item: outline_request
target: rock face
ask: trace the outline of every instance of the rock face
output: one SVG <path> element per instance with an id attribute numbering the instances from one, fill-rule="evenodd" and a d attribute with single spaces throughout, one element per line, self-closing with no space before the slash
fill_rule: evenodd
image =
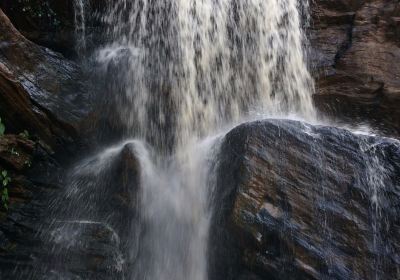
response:
<path id="1" fill-rule="evenodd" d="M 10 186 L 10 204 L 8 212 L 0 207 L 0 279 L 125 279 L 135 254 L 135 242 L 141 232 L 137 222 L 137 197 L 140 175 L 140 169 L 133 144 L 127 144 L 95 156 L 84 161 L 69 173 L 53 160 L 37 152 L 34 143 L 19 136 L 7 136 L 0 139 L 0 168 L 4 168 L 6 162 L 11 162 L 6 166 L 11 172 L 13 180 Z M 20 168 L 20 162 L 26 158 L 31 160 L 34 167 L 30 169 L 25 165 Z M 19 153 L 18 157 L 12 156 L 9 152 L 13 146 Z"/>
<path id="2" fill-rule="evenodd" d="M 26 38 L 38 44 L 59 52 L 68 57 L 77 57 L 84 49 L 81 40 L 83 35 L 88 39 L 89 47 L 91 47 L 91 40 L 102 36 L 101 32 L 98 28 L 102 25 L 102 21 L 99 15 L 107 5 L 112 5 L 113 0 L 108 1 L 90 0 L 59 0 L 55 1 L 41 0 L 25 0 L 21 1 L 13 0 L 0 0 L 0 7 L 8 16 L 16 27 Z"/>
<path id="3" fill-rule="evenodd" d="M 311 39 L 313 64 L 317 79 L 317 93 L 314 97 L 315 103 L 322 112 L 341 121 L 353 123 L 358 122 L 366 122 L 389 135 L 400 135 L 400 113 L 397 109 L 400 105 L 400 6 L 398 1 L 386 0 L 375 0 L 369 1 L 357 0 L 330 0 L 328 1 L 312 1 L 312 7 L 313 27 L 310 35 Z"/>
<path id="4" fill-rule="evenodd" d="M 6 125 L 12 133 L 30 129 L 32 133 L 37 133 L 46 141 L 52 142 L 70 138 L 76 136 L 76 130 L 81 120 L 87 115 L 90 105 L 87 88 L 83 81 L 83 76 L 79 68 L 73 63 L 65 59 L 60 55 L 49 50 L 38 46 L 24 38 L 14 27 L 0 9 L 0 89 L 1 93 L 0 102 L 1 113 Z"/>
<path id="5" fill-rule="evenodd" d="M 11 19 L 14 25 L 21 31 L 24 36 L 38 44 L 60 51 L 67 53 L 71 53 L 74 49 L 74 43 L 75 39 L 74 32 L 75 28 L 74 19 L 74 1 L 68 0 L 47 1 L 35 0 L 13 1 L 15 0 L 0 0 L 0 6 Z"/>
<path id="6" fill-rule="evenodd" d="M 77 144 L 79 123 L 86 116 L 87 108 L 90 104 L 79 67 L 65 59 L 61 55 L 36 45 L 21 35 L 14 27 L 0 9 L 0 117 L 6 128 L 6 135 L 0 137 L 0 172 L 7 171 L 7 175 L 11 180 L 7 186 L 9 199 L 5 206 L 1 200 L 0 211 L 0 279 L 14 279 L 18 276 L 22 279 L 43 279 L 44 274 L 48 279 L 56 276 L 47 274 L 36 267 L 38 259 L 45 258 L 46 241 L 40 238 L 42 230 L 49 227 L 47 218 L 49 203 L 63 188 L 63 175 L 66 171 L 67 159 L 60 160 L 60 153 L 54 154 L 55 150 L 65 152 L 70 151 L 71 144 Z M 110 230 L 98 225 L 86 225 L 83 236 L 94 236 L 92 245 L 99 249 L 101 243 L 111 235 Z M 3 176 L 2 174 L 0 189 L 2 195 L 4 189 Z M 100 263 L 101 256 L 95 260 Z M 96 251 L 92 250 L 93 254 L 97 257 Z"/>
<path id="7" fill-rule="evenodd" d="M 0 138 L 0 168 L 1 172 L 7 171 L 9 177 L 11 181 L 7 186 L 9 195 L 8 208 L 7 210 L 2 202 L 0 206 L 0 275 L 1 279 L 16 279 L 12 275 L 14 269 L 18 267 L 22 269 L 26 266 L 32 266 L 33 260 L 38 250 L 42 249 L 36 234 L 43 225 L 43 221 L 46 214 L 47 201 L 56 188 L 58 182 L 57 177 L 61 168 L 51 156 L 47 150 L 38 143 L 31 140 L 25 135 L 5 135 Z M 2 193 L 4 187 L 2 183 L 1 188 Z M 31 279 L 28 275 L 26 279 Z"/>
<path id="8" fill-rule="evenodd" d="M 269 120 L 241 125 L 227 134 L 221 148 L 217 183 L 216 206 L 210 250 L 215 267 L 211 267 L 212 279 L 373 279 L 377 274 L 379 279 L 398 279 L 400 275 L 398 253 L 400 249 L 399 219 L 400 211 L 400 143 L 394 140 L 358 135 L 339 129 L 327 127 L 316 127 L 293 121 Z"/>

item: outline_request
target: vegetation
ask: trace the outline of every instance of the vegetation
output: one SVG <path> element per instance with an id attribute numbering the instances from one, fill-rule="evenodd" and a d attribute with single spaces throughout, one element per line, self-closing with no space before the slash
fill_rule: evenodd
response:
<path id="1" fill-rule="evenodd" d="M 2 183 L 2 189 L 1 194 L 3 205 L 5 209 L 8 209 L 9 194 L 8 193 L 8 185 L 11 181 L 11 179 L 8 174 L 7 170 L 3 170 L 0 175 Z"/>
<path id="2" fill-rule="evenodd" d="M 10 184 L 12 180 L 8 171 L 4 169 L 3 169 L 0 174 L 0 190 L 1 200 L 3 207 L 7 210 L 8 210 L 9 204 L 9 184 Z M 3 137 L 5 134 L 6 128 L 0 117 L 0 137 Z M 18 151 L 16 147 L 12 147 L 9 151 L 12 156 L 20 157 L 20 152 Z M 19 136 L 25 139 L 30 139 L 30 135 L 28 131 L 24 130 L 23 132 L 19 134 Z M 24 162 L 25 166 L 30 167 L 31 167 L 31 159 L 30 161 L 29 159 Z"/>
<path id="3" fill-rule="evenodd" d="M 26 139 L 30 139 L 30 135 L 28 131 L 27 130 L 23 130 L 25 131 L 21 133 L 18 135 Z"/>
<path id="4" fill-rule="evenodd" d="M 29 0 L 18 0 L 18 1 L 22 7 L 22 11 L 26 16 L 28 18 L 30 17 L 37 20 L 49 22 L 56 26 L 60 25 L 60 21 L 58 19 L 57 21 L 57 16 L 47 1 Z"/>
<path id="5" fill-rule="evenodd" d="M 5 132 L 5 125 L 3 123 L 1 117 L 0 120 L 0 136 L 3 136 Z"/>

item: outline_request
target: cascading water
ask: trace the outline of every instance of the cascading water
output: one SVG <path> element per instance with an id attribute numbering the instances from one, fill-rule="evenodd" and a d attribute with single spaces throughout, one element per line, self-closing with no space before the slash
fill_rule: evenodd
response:
<path id="1" fill-rule="evenodd" d="M 237 122 L 244 117 L 260 111 L 273 115 L 299 114 L 305 118 L 314 118 L 314 111 L 311 99 L 313 82 L 306 65 L 303 47 L 304 42 L 299 0 L 252 1 L 213 0 L 203 1 L 173 0 L 169 1 L 132 1 L 121 0 L 111 2 L 102 20 L 108 25 L 109 41 L 95 53 L 97 61 L 107 77 L 114 77 L 118 82 L 107 90 L 116 103 L 120 121 L 125 126 L 127 137 L 135 137 L 152 144 L 156 152 L 156 165 L 146 172 L 142 182 L 141 215 L 147 232 L 141 241 L 141 249 L 133 270 L 133 279 L 207 280 L 207 266 L 206 255 L 208 227 L 211 213 L 207 198 L 207 179 L 213 174 L 207 174 L 209 149 L 201 149 L 198 139 L 212 134 L 229 122 Z"/>
<path id="2" fill-rule="evenodd" d="M 88 3 L 84 0 L 75 0 L 74 3 L 74 15 L 75 32 L 76 48 L 78 52 L 82 51 L 86 49 L 86 18 L 87 14 L 86 10 L 88 9 Z"/>
<path id="3" fill-rule="evenodd" d="M 131 135 L 154 142 L 163 151 L 167 139 L 167 146 L 184 146 L 190 138 L 207 135 L 229 121 L 237 122 L 245 115 L 254 112 L 266 112 L 270 115 L 286 115 L 290 113 L 296 113 L 306 118 L 313 118 L 315 114 L 311 98 L 313 82 L 306 66 L 303 47 L 304 41 L 300 8 L 307 8 L 307 4 L 297 0 L 251 1 L 224 0 L 218 1 L 192 1 L 182 0 L 160 1 L 131 1 L 122 0 L 110 2 L 109 12 L 102 19 L 110 26 L 108 31 L 111 42 L 98 51 L 98 60 L 103 65 L 120 60 L 129 61 L 118 75 L 126 84 L 121 96 L 116 96 L 121 122 L 125 124 Z"/>
<path id="4" fill-rule="evenodd" d="M 307 1 L 289 0 L 254 0 L 250 1 L 228 0 L 168 0 L 118 0 L 109 2 L 102 20 L 107 26 L 108 41 L 94 53 L 100 76 L 109 81 L 106 98 L 114 101 L 119 121 L 124 127 L 124 138 L 135 139 L 134 150 L 140 164 L 140 191 L 137 214 L 129 227 L 132 242 L 123 245 L 129 252 L 117 250 L 114 255 L 123 260 L 110 267 L 117 278 L 121 265 L 125 267 L 124 277 L 131 279 L 158 280 L 166 279 L 183 280 L 207 280 L 207 240 L 212 208 L 208 200 L 212 186 L 212 172 L 213 150 L 217 149 L 218 137 L 206 137 L 217 133 L 225 125 L 261 112 L 275 117 L 295 113 L 311 120 L 315 114 L 311 99 L 313 81 L 306 67 L 301 10 L 307 10 Z M 71 248 L 70 239 L 62 238 L 83 221 L 83 225 L 105 223 L 106 229 L 113 228 L 112 215 L 103 215 L 104 197 L 115 184 L 107 179 L 114 165 L 115 157 L 125 149 L 127 141 L 115 148 L 105 150 L 77 167 L 73 173 L 65 196 L 56 202 L 57 208 L 72 209 L 66 214 L 56 215 L 51 232 L 57 248 L 67 239 L 66 247 Z M 76 0 L 77 34 L 81 35 L 79 44 L 85 43 L 85 3 Z M 72 256 L 68 255 L 57 262 L 62 263 Z M 91 247 L 80 240 L 82 247 Z M 144 146 L 145 142 L 150 143 L 150 148 Z"/>

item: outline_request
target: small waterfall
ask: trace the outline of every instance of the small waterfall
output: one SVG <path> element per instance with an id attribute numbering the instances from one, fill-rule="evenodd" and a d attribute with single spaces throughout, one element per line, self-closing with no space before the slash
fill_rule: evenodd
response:
<path id="1" fill-rule="evenodd" d="M 141 190 L 141 219 L 144 224 L 145 234 L 140 240 L 139 251 L 136 264 L 132 270 L 132 279 L 159 280 L 165 279 L 186 280 L 207 280 L 207 242 L 211 208 L 208 203 L 212 174 L 208 173 L 211 160 L 206 160 L 213 146 L 213 140 L 205 144 L 200 139 L 215 133 L 225 124 L 238 121 L 256 112 L 262 112 L 272 116 L 293 113 L 312 120 L 315 114 L 311 98 L 313 91 L 313 82 L 306 65 L 301 9 L 307 10 L 307 5 L 296 0 L 250 1 L 225 0 L 215 1 L 176 0 L 164 1 L 140 0 L 133 1 L 117 0 L 109 3 L 108 11 L 102 18 L 108 29 L 109 42 L 97 50 L 96 59 L 105 79 L 117 81 L 108 85 L 109 98 L 114 100 L 120 121 L 125 126 L 127 137 L 135 137 L 151 144 L 156 152 L 152 162 L 141 162 L 146 168 L 142 175 Z"/>
<path id="2" fill-rule="evenodd" d="M 313 81 L 307 68 L 304 47 L 303 20 L 300 10 L 307 10 L 307 4 L 297 0 L 202 0 L 171 0 L 167 1 L 147 0 L 117 0 L 107 2 L 108 8 L 102 19 L 107 26 L 107 40 L 94 54 L 100 75 L 107 83 L 105 99 L 114 101 L 119 121 L 126 130 L 125 137 L 132 140 L 106 150 L 76 166 L 67 192 L 63 198 L 55 202 L 57 212 L 54 224 L 64 223 L 62 228 L 58 226 L 52 232 L 57 233 L 56 246 L 63 257 L 59 264 L 71 256 L 63 250 L 70 244 L 60 246 L 62 235 L 72 233 L 77 224 L 104 225 L 113 232 L 122 225 L 113 223 L 117 210 L 110 209 L 111 190 L 118 186 L 113 173 L 119 157 L 130 142 L 141 169 L 136 213 L 130 224 L 122 226 L 124 233 L 130 235 L 128 244 L 117 244 L 112 259 L 118 260 L 108 266 L 112 277 L 119 279 L 121 271 L 125 271 L 124 277 L 131 279 L 158 280 L 208 280 L 207 261 L 207 241 L 212 208 L 209 201 L 213 185 L 212 165 L 214 152 L 218 149 L 218 137 L 212 137 L 227 124 L 237 122 L 259 112 L 274 116 L 296 114 L 311 120 L 315 115 L 311 97 L 313 90 Z M 75 0 L 75 21 L 79 49 L 86 49 L 86 1 Z"/>
<path id="3" fill-rule="evenodd" d="M 385 161 L 387 158 L 384 153 L 377 148 L 379 143 L 370 143 L 367 141 L 362 141 L 360 144 L 365 157 L 366 168 L 365 181 L 365 185 L 369 188 L 370 198 L 370 207 L 369 211 L 371 216 L 373 252 L 376 254 L 372 260 L 375 268 L 374 280 L 381 279 L 379 272 L 382 268 L 386 260 L 385 251 L 386 244 L 384 235 L 388 232 L 387 218 L 382 213 L 382 206 L 387 198 L 383 195 L 386 188 L 389 184 L 390 172 L 385 165 Z"/>
<path id="4" fill-rule="evenodd" d="M 158 279 L 195 280 L 207 280 L 207 250 L 208 232 L 211 215 L 211 209 L 208 204 L 209 188 L 209 181 L 213 174 L 209 172 L 213 156 L 212 149 L 215 139 L 207 139 L 187 150 L 191 154 L 184 154 L 185 158 L 175 159 L 162 163 L 161 167 L 154 166 L 151 162 L 147 162 L 142 179 L 141 192 L 141 219 L 144 224 L 145 232 L 140 242 L 141 252 L 134 267 L 132 279 L 154 280 Z"/>

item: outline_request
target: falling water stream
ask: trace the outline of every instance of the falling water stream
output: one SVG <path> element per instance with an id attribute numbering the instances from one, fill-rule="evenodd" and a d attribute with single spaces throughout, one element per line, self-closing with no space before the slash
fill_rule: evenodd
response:
<path id="1" fill-rule="evenodd" d="M 109 237 L 113 245 L 112 258 L 116 261 L 106 266 L 110 279 L 163 280 L 208 280 L 207 248 L 210 223 L 213 209 L 209 198 L 213 191 L 213 171 L 214 157 L 225 128 L 259 116 L 284 117 L 293 115 L 309 121 L 315 120 L 316 116 L 311 97 L 315 86 L 306 64 L 306 40 L 303 29 L 308 19 L 308 1 L 290 0 L 117 0 L 107 2 L 100 19 L 106 28 L 104 41 L 87 58 L 93 61 L 96 74 L 107 83 L 105 98 L 115 105 L 113 120 L 123 127 L 123 140 L 118 144 L 104 149 L 76 164 L 70 174 L 65 194 L 54 201 L 52 206 L 53 216 L 49 239 L 53 241 L 51 266 L 59 279 L 75 279 L 61 267 L 80 255 L 73 248 L 82 247 L 90 251 L 92 247 L 84 241 L 90 233 L 89 226 L 102 227 L 103 235 Z M 114 169 L 121 155 L 128 152 L 139 162 L 139 192 L 130 203 L 137 206 L 131 220 L 122 222 L 128 241 L 124 243 L 117 229 L 118 210 L 107 212 L 109 191 L 117 186 Z M 75 19 L 78 50 L 86 49 L 86 21 L 91 12 L 86 0 L 75 0 Z M 379 189 L 371 189 L 375 211 L 374 230 L 378 231 L 379 201 Z M 370 159 L 372 169 L 369 175 L 370 186 L 381 186 L 380 175 L 374 174 L 379 163 Z"/>
<path id="2" fill-rule="evenodd" d="M 218 148 L 218 134 L 226 125 L 237 123 L 260 113 L 275 116 L 294 114 L 310 120 L 316 118 L 312 102 L 313 82 L 306 64 L 303 26 L 306 22 L 307 1 L 289 0 L 168 0 L 117 0 L 107 2 L 107 7 L 101 18 L 106 27 L 106 41 L 92 53 L 99 75 L 110 81 L 105 98 L 116 103 L 117 122 L 124 127 L 124 139 L 133 139 L 103 151 L 77 165 L 72 173 L 65 197 L 54 203 L 54 208 L 62 208 L 53 223 L 52 238 L 56 241 L 53 250 L 62 242 L 71 242 L 71 232 L 77 232 L 75 227 L 95 223 L 103 223 L 112 228 L 112 217 L 98 214 L 108 189 L 114 186 L 107 178 L 108 172 L 120 152 L 130 145 L 140 163 L 141 173 L 138 217 L 132 219 L 131 243 L 125 244 L 131 252 L 129 257 L 117 250 L 114 255 L 121 260 L 111 270 L 119 271 L 127 264 L 129 272 L 124 274 L 128 279 L 153 280 L 207 280 L 207 241 L 212 208 L 208 199 L 212 190 L 212 170 L 213 154 Z M 90 12 L 85 0 L 75 0 L 75 18 L 78 49 L 85 48 L 85 20 Z M 137 228 L 143 228 L 145 234 L 141 236 Z M 74 239 L 83 239 L 79 232 Z M 67 243 L 68 249 L 76 245 Z"/>
<path id="3" fill-rule="evenodd" d="M 86 19 L 87 15 L 86 15 L 88 7 L 88 3 L 84 0 L 75 0 L 74 3 L 74 19 L 75 31 L 76 49 L 79 53 L 80 52 L 86 49 Z"/>

